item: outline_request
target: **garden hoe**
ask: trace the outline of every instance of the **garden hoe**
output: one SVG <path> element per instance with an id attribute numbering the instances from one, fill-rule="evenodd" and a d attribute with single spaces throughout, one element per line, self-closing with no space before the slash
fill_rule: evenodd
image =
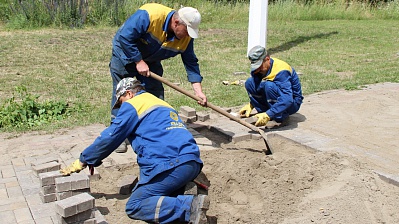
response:
<path id="1" fill-rule="evenodd" d="M 235 121 L 248 128 L 249 128 L 254 131 L 259 133 L 262 137 L 265 143 L 266 147 L 266 149 L 262 149 L 265 153 L 267 155 L 272 154 L 272 151 L 270 146 L 267 141 L 267 137 L 265 133 L 259 128 L 249 123 L 244 121 L 237 117 L 232 115 L 219 107 L 218 107 L 214 105 L 209 102 L 208 101 L 206 106 L 219 113 L 229 118 L 234 121 Z M 151 72 L 150 78 L 151 77 L 182 93 L 187 96 L 197 101 L 202 101 L 202 99 L 188 91 L 170 82 L 164 78 L 159 76 L 155 73 Z"/>

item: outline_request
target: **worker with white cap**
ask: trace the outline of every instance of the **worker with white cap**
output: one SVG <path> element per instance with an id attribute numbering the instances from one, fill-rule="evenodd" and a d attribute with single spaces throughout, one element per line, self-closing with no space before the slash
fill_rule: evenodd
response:
<path id="1" fill-rule="evenodd" d="M 150 71 L 160 76 L 164 75 L 161 61 L 175 56 L 180 54 L 187 74 L 188 81 L 191 82 L 195 95 L 203 100 L 197 103 L 206 106 L 207 98 L 203 92 L 201 83 L 203 78 L 200 73 L 198 60 L 194 52 L 194 38 L 198 37 L 198 31 L 201 20 L 201 16 L 197 9 L 190 7 L 183 7 L 178 10 L 173 9 L 157 3 L 148 3 L 139 8 L 136 12 L 127 19 L 117 32 L 113 40 L 112 55 L 110 63 L 110 72 L 113 80 L 112 105 L 116 102 L 115 94 L 117 85 L 122 78 L 131 77 L 136 77 L 145 87 L 148 92 L 163 100 L 164 98 L 164 89 L 162 83 L 150 77 Z M 116 152 L 126 152 L 127 148 L 126 142 L 121 145 Z M 111 121 L 117 116 L 118 109 L 111 109 Z"/>

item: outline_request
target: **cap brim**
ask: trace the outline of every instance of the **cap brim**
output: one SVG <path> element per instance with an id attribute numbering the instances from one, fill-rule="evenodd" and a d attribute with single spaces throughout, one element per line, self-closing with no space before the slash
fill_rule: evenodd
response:
<path id="1" fill-rule="evenodd" d="M 263 61 L 263 59 L 261 60 L 256 61 L 258 62 L 252 63 L 251 64 L 251 72 L 252 72 L 259 68 L 261 65 Z"/>
<path id="2" fill-rule="evenodd" d="M 198 31 L 200 30 L 196 29 L 195 29 L 191 27 L 187 26 L 187 30 L 190 37 L 193 38 L 198 38 Z"/>
<path id="3" fill-rule="evenodd" d="M 119 97 L 115 102 L 112 108 L 113 109 L 111 110 L 120 108 L 121 104 L 119 100 Z"/>

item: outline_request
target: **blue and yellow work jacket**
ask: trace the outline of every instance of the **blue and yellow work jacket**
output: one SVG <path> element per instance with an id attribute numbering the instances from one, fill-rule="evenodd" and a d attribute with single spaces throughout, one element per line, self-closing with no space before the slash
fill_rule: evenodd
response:
<path id="1" fill-rule="evenodd" d="M 266 74 L 260 80 L 258 74 L 250 73 L 256 82 L 261 82 L 270 81 L 276 84 L 279 89 L 281 95 L 279 96 L 277 100 L 266 112 L 269 117 L 273 118 L 277 114 L 279 114 L 287 110 L 295 101 L 299 106 L 302 102 L 303 98 L 300 81 L 296 72 L 289 64 L 279 59 L 275 58 L 270 58 L 270 68 Z"/>
<path id="2" fill-rule="evenodd" d="M 87 148 L 81 154 L 80 161 L 89 165 L 98 166 L 102 163 L 102 160 L 108 156 L 127 138 L 132 145 L 133 150 L 137 155 L 137 162 L 140 168 L 140 173 L 139 184 L 145 184 L 158 174 L 189 161 L 195 161 L 202 164 L 199 149 L 192 135 L 187 129 L 175 110 L 166 102 L 144 91 L 140 91 L 131 99 L 123 103 L 120 108 L 116 118 L 112 121 L 111 125 L 103 131 L 99 137 Z"/>
<path id="3" fill-rule="evenodd" d="M 154 3 L 150 3 L 144 5 L 135 12 L 118 30 L 113 40 L 113 55 L 120 59 L 124 66 L 143 60 L 147 62 L 156 62 L 173 57 L 180 54 L 187 73 L 189 83 L 202 82 L 202 77 L 199 68 L 198 60 L 194 52 L 193 41 L 195 40 L 188 36 L 178 40 L 173 33 L 168 33 L 168 27 L 173 15 L 175 11 L 168 7 Z"/>

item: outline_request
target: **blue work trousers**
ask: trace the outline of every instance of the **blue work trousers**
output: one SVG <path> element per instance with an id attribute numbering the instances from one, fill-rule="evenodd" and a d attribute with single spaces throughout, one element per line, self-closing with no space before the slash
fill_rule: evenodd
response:
<path id="1" fill-rule="evenodd" d="M 122 78 L 131 77 L 136 77 L 145 87 L 146 91 L 152 94 L 161 99 L 164 99 L 164 89 L 162 83 L 150 77 L 146 77 L 141 75 L 137 72 L 136 65 L 135 63 L 129 64 L 125 66 L 122 63 L 117 57 L 113 56 L 112 57 L 109 65 L 110 69 L 110 73 L 113 81 L 113 86 L 111 103 L 111 122 L 116 116 L 119 108 L 112 110 L 112 106 L 113 106 L 116 100 L 115 94 L 117 85 Z M 146 62 L 149 67 L 150 71 L 151 71 L 160 76 L 164 75 L 163 74 L 163 68 L 160 61 L 158 62 Z"/>
<path id="2" fill-rule="evenodd" d="M 193 195 L 183 195 L 185 185 L 197 177 L 201 169 L 201 165 L 194 161 L 190 161 L 172 169 L 159 174 L 146 184 L 140 185 L 133 191 L 126 205 L 126 214 L 132 219 L 142 220 L 147 222 L 158 223 L 169 223 L 173 221 L 189 222 L 191 204 L 193 199 Z"/>
<path id="3" fill-rule="evenodd" d="M 261 80 L 255 80 L 252 76 L 245 81 L 245 87 L 249 96 L 251 105 L 260 113 L 265 112 L 271 108 L 277 101 L 278 98 L 282 95 L 281 91 L 275 83 L 271 81 Z M 281 122 L 286 119 L 290 115 L 296 113 L 299 109 L 301 105 L 294 101 L 290 107 L 280 113 L 277 114 L 273 117 L 271 119 L 277 122 Z"/>

